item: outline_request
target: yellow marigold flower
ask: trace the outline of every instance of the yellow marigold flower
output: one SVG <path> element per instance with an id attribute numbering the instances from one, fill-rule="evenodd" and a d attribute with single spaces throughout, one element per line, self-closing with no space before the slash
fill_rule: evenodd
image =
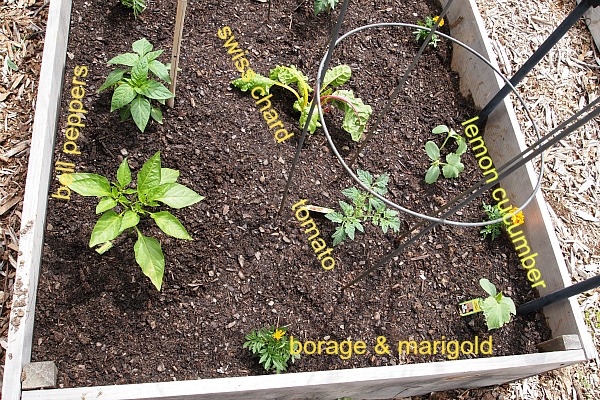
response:
<path id="1" fill-rule="evenodd" d="M 515 225 L 523 224 L 524 222 L 524 215 L 522 211 L 517 212 L 519 213 L 513 215 L 511 218 L 512 224 Z M 513 207 L 510 212 L 511 213 L 513 213 L 517 211 L 519 209 L 515 207 Z"/>
<path id="2" fill-rule="evenodd" d="M 279 340 L 285 335 L 285 331 L 280 329 L 277 329 L 271 336 L 277 340 Z"/>
<path id="3" fill-rule="evenodd" d="M 443 18 L 442 17 L 441 23 L 440 21 L 439 27 L 442 27 L 443 26 L 445 22 Z M 439 18 L 439 16 L 435 16 L 434 18 L 433 16 L 433 21 L 437 23 L 437 22 Z"/>

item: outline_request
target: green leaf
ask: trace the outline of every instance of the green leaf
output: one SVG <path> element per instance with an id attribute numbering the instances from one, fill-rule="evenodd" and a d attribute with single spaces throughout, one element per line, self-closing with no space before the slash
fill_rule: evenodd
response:
<path id="1" fill-rule="evenodd" d="M 150 158 L 146 161 L 140 170 L 137 175 L 137 190 L 140 195 L 148 194 L 151 190 L 155 189 L 160 185 L 161 179 L 161 168 L 160 151 L 158 151 Z"/>
<path id="2" fill-rule="evenodd" d="M 350 223 L 349 223 L 345 225 L 344 230 L 347 236 L 352 240 L 354 240 L 355 236 L 355 228 L 354 224 Z"/>
<path id="3" fill-rule="evenodd" d="M 425 150 L 427 154 L 432 161 L 436 161 L 439 160 L 440 154 L 440 150 L 436 143 L 432 141 L 428 141 L 425 146 Z"/>
<path id="4" fill-rule="evenodd" d="M 118 204 L 117 201 L 112 198 L 108 197 L 103 197 L 99 202 L 96 207 L 96 214 L 104 213 L 104 212 L 109 210 L 113 208 Z"/>
<path id="5" fill-rule="evenodd" d="M 131 117 L 130 104 L 128 104 L 128 105 L 120 109 L 120 121 L 122 122 L 126 120 Z"/>
<path id="6" fill-rule="evenodd" d="M 461 160 L 460 155 L 458 155 L 454 153 L 449 153 L 446 157 L 446 162 L 451 165 L 458 169 L 460 173 L 464 170 L 464 166 L 461 162 Z"/>
<path id="7" fill-rule="evenodd" d="M 165 264 L 164 257 L 160 244 L 155 238 L 145 236 L 138 231 L 138 239 L 134 246 L 135 259 L 145 275 L 149 278 L 156 288 L 160 291 L 164 274 L 164 268 Z"/>
<path id="8" fill-rule="evenodd" d="M 135 52 L 140 56 L 144 56 L 144 55 L 152 50 L 153 46 L 147 39 L 143 38 L 139 40 L 138 40 L 132 44 L 132 47 Z"/>
<path id="9" fill-rule="evenodd" d="M 117 56 L 108 61 L 108 64 L 118 64 L 127 66 L 132 67 L 135 65 L 139 58 L 139 55 L 138 55 L 134 53 L 125 53 Z"/>
<path id="10" fill-rule="evenodd" d="M 432 133 L 435 134 L 447 133 L 451 131 L 450 130 L 446 125 L 439 125 L 432 129 Z"/>
<path id="11" fill-rule="evenodd" d="M 351 199 L 356 199 L 362 193 L 355 187 L 352 187 L 342 190 L 342 194 L 347 197 Z"/>
<path id="12" fill-rule="evenodd" d="M 481 308 L 484 314 L 488 328 L 488 330 L 497 329 L 510 322 L 511 314 L 516 314 L 516 311 L 514 303 L 511 298 L 505 297 L 498 301 L 495 297 L 487 297 L 481 304 Z"/>
<path id="13" fill-rule="evenodd" d="M 346 236 L 346 234 L 342 226 L 337 226 L 336 230 L 332 236 L 333 242 L 333 246 L 337 246 L 340 243 L 345 240 Z"/>
<path id="14" fill-rule="evenodd" d="M 114 239 L 119 235 L 122 217 L 113 211 L 109 211 L 102 215 L 95 225 L 90 238 L 89 247 L 93 247 L 96 245 L 104 243 Z"/>
<path id="15" fill-rule="evenodd" d="M 288 66 L 278 66 L 270 71 L 270 79 L 277 81 L 286 85 L 289 85 L 296 82 L 302 91 L 302 85 L 306 86 L 309 91 L 307 81 L 308 83 L 308 77 L 306 76 L 299 70 L 293 65 Z"/>
<path id="16" fill-rule="evenodd" d="M 130 168 L 128 164 L 127 158 L 125 158 L 120 165 L 117 171 L 117 179 L 118 183 L 122 186 L 120 187 L 123 188 L 130 184 L 132 180 L 132 177 Z"/>
<path id="17" fill-rule="evenodd" d="M 337 4 L 339 0 L 314 0 L 314 14 L 317 15 L 321 13 L 322 12 L 327 12 L 333 10 Z"/>
<path id="18" fill-rule="evenodd" d="M 351 77 L 351 68 L 347 65 L 340 65 L 335 67 L 328 70 L 325 75 L 322 86 L 322 91 L 329 85 L 336 87 L 341 85 L 347 82 Z"/>
<path id="19" fill-rule="evenodd" d="M 344 111 L 345 114 L 342 126 L 351 136 L 353 141 L 358 142 L 360 139 L 372 112 L 372 108 L 368 105 L 365 105 L 360 98 L 356 98 L 351 90 L 338 90 L 331 95 L 344 98 L 347 102 L 336 100 L 332 101 L 334 105 Z M 354 106 L 354 110 L 348 103 L 348 102 Z M 355 108 L 358 114 L 354 111 Z"/>
<path id="20" fill-rule="evenodd" d="M 425 182 L 429 184 L 436 182 L 439 176 L 440 172 L 439 168 L 437 165 L 433 165 L 431 166 L 430 166 L 426 174 L 425 178 Z"/>
<path id="21" fill-rule="evenodd" d="M 345 216 L 350 216 L 354 215 L 354 208 L 350 205 L 347 203 L 343 201 L 339 201 L 340 206 Z"/>
<path id="22" fill-rule="evenodd" d="M 138 87 L 142 87 L 148 80 L 148 72 L 149 68 L 148 65 L 148 61 L 145 57 L 141 57 L 138 61 L 133 67 L 131 71 L 131 78 L 133 83 Z"/>
<path id="23" fill-rule="evenodd" d="M 162 212 L 152 213 L 150 215 L 154 220 L 161 230 L 168 235 L 180 239 L 193 240 L 179 220 L 177 218 L 167 211 L 160 211 Z"/>
<path id="24" fill-rule="evenodd" d="M 327 213 L 325 216 L 326 218 L 335 223 L 339 223 L 340 224 L 342 223 L 344 218 L 343 215 L 338 212 L 332 211 L 334 212 Z"/>
<path id="25" fill-rule="evenodd" d="M 373 185 L 373 177 L 371 173 L 365 170 L 363 170 L 357 169 L 357 174 L 360 180 L 366 185 L 370 187 Z"/>
<path id="26" fill-rule="evenodd" d="M 157 51 L 152 51 L 148 52 L 145 56 L 149 63 L 153 61 L 159 57 L 164 51 L 165 50 L 155 50 Z"/>
<path id="27" fill-rule="evenodd" d="M 317 130 L 315 129 L 322 126 L 319 119 L 319 114 L 315 108 L 311 117 L 311 120 L 308 127 L 308 132 L 312 134 Z M 302 130 L 307 120 L 308 115 L 310 108 L 310 104 L 307 105 L 302 111 L 299 122 L 300 129 Z"/>
<path id="28" fill-rule="evenodd" d="M 256 87 L 260 87 L 264 90 L 265 94 L 269 94 L 270 88 L 277 83 L 268 77 L 263 76 L 259 74 L 255 74 L 253 78 L 247 82 L 240 78 L 232 81 L 232 85 L 236 87 L 242 91 L 245 92 L 252 89 Z"/>
<path id="29" fill-rule="evenodd" d="M 12 71 L 16 71 L 18 70 L 18 66 L 9 58 L 7 57 L 5 58 L 6 62 L 6 64 Z"/>
<path id="30" fill-rule="evenodd" d="M 161 202 L 173 208 L 179 209 L 196 203 L 205 198 L 194 191 L 178 183 L 167 183 L 161 185 L 158 189 L 148 194 L 148 200 Z"/>
<path id="31" fill-rule="evenodd" d="M 72 178 L 72 182 L 68 186 L 70 189 L 83 196 L 108 197 L 112 195 L 109 180 L 100 175 L 89 173 L 74 173 L 69 175 Z"/>
<path id="32" fill-rule="evenodd" d="M 111 112 L 116 110 L 132 102 L 136 98 L 136 93 L 134 89 L 127 83 L 123 83 L 117 87 L 113 93 L 111 104 Z"/>
<path id="33" fill-rule="evenodd" d="M 140 219 L 139 215 L 135 212 L 130 210 L 128 210 L 123 213 L 122 220 L 120 228 L 120 232 L 122 232 L 129 228 L 135 227 L 139 223 Z"/>
<path id="34" fill-rule="evenodd" d="M 178 170 L 176 170 L 168 168 L 161 168 L 161 178 L 160 185 L 162 185 L 168 183 L 175 183 L 179 177 L 180 173 Z"/>
<path id="35" fill-rule="evenodd" d="M 131 103 L 130 111 L 134 121 L 136 125 L 141 132 L 144 132 L 146 126 L 149 120 L 152 108 L 148 100 L 142 96 L 138 95 Z"/>
<path id="36" fill-rule="evenodd" d="M 151 117 L 160 124 L 164 123 L 163 122 L 163 117 L 161 109 L 158 107 L 152 107 L 150 114 Z"/>
<path id="37" fill-rule="evenodd" d="M 456 149 L 456 154 L 460 156 L 466 152 L 467 148 L 466 140 L 461 136 L 458 136 L 456 139 L 458 146 L 457 151 Z"/>
<path id="38" fill-rule="evenodd" d="M 164 81 L 168 83 L 171 83 L 170 75 L 169 70 L 166 65 L 157 60 L 151 60 L 148 65 L 150 70 L 155 76 Z"/>
<path id="39" fill-rule="evenodd" d="M 140 93 L 145 96 L 149 98 L 159 100 L 163 100 L 168 99 L 174 97 L 172 93 L 162 84 L 153 80 L 149 80 L 140 87 Z"/>
<path id="40" fill-rule="evenodd" d="M 495 297 L 497 293 L 497 291 L 495 285 L 485 278 L 483 278 L 479 280 L 479 283 L 481 287 L 482 287 L 484 291 L 490 295 L 491 297 Z"/>
<path id="41" fill-rule="evenodd" d="M 447 178 L 457 178 L 460 172 L 458 168 L 455 165 L 445 164 L 442 169 L 444 177 Z"/>
<path id="42" fill-rule="evenodd" d="M 98 90 L 98 92 L 102 91 L 116 84 L 122 80 L 124 76 L 128 71 L 127 69 L 116 69 L 109 73 L 109 74 L 104 83 Z"/>

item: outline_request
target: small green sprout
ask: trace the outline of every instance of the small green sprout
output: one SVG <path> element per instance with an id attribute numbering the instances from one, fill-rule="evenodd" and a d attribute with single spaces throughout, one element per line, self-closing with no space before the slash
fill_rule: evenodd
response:
<path id="1" fill-rule="evenodd" d="M 356 230 L 364 232 L 363 222 L 370 220 L 373 225 L 380 226 L 385 234 L 390 227 L 394 232 L 398 232 L 400 227 L 400 222 L 397 211 L 387 208 L 385 203 L 368 192 L 353 187 L 342 190 L 342 194 L 351 199 L 353 206 L 343 201 L 339 201 L 342 212 L 333 211 L 325 215 L 325 217 L 338 225 L 332 237 L 334 246 L 340 243 L 348 237 L 352 240 L 354 240 Z M 388 175 L 384 173 L 375 179 L 368 171 L 359 170 L 356 171 L 359 179 L 376 193 L 383 196 L 387 193 Z"/>
<path id="2" fill-rule="evenodd" d="M 427 154 L 432 161 L 425 177 L 425 182 L 429 184 L 436 182 L 439 177 L 441 168 L 445 178 L 456 178 L 464 170 L 464 166 L 461 161 L 461 156 L 467 151 L 467 145 L 465 139 L 454 131 L 454 129 L 449 128 L 445 125 L 439 125 L 432 129 L 432 134 L 439 134 L 448 133 L 440 148 L 434 141 L 427 141 L 425 145 L 425 150 Z M 452 137 L 457 145 L 457 151 L 446 154 L 445 163 L 440 160 L 441 156 L 441 152 Z"/>
<path id="3" fill-rule="evenodd" d="M 260 357 L 259 362 L 263 366 L 266 371 L 275 370 L 276 373 L 286 371 L 288 367 L 288 361 L 294 362 L 295 360 L 300 358 L 300 354 L 290 354 L 290 342 L 286 335 L 287 327 L 276 328 L 272 326 L 269 328 L 263 328 L 257 331 L 254 330 L 249 334 L 245 336 L 247 341 L 243 344 L 243 348 L 248 348 L 255 356 Z"/>
<path id="4" fill-rule="evenodd" d="M 425 18 L 425 22 L 421 21 L 416 22 L 419 25 L 431 29 L 435 26 L 439 18 L 439 16 L 432 17 L 428 16 Z M 419 42 L 425 40 L 429 34 L 430 31 L 425 29 L 419 29 L 413 32 L 418 43 Z M 429 45 L 435 48 L 437 47 L 439 42 L 441 41 L 438 35 L 434 33 L 431 38 Z M 443 18 L 438 27 L 443 27 L 445 20 L 444 22 Z"/>
<path id="5" fill-rule="evenodd" d="M 499 222 L 487 225 L 482 228 L 480 232 L 484 239 L 491 238 L 489 239 L 493 241 L 500 237 L 502 233 L 503 222 Z M 497 205 L 486 204 L 486 203 L 482 201 L 483 209 L 487 216 L 487 220 L 490 221 L 498 219 L 504 216 L 504 215 L 498 207 Z"/>
<path id="6" fill-rule="evenodd" d="M 329 12 L 331 11 L 336 7 L 339 2 L 339 0 L 314 0 L 314 14 L 317 15 L 321 13 L 322 12 Z"/>
<path id="7" fill-rule="evenodd" d="M 124 6 L 133 10 L 134 16 L 136 19 L 146 8 L 145 0 L 121 0 L 121 2 Z"/>
<path id="8" fill-rule="evenodd" d="M 501 292 L 497 292 L 495 285 L 491 283 L 488 279 L 482 278 L 479 282 L 480 286 L 490 295 L 481 301 L 480 304 L 485 317 L 488 330 L 497 329 L 511 321 L 511 314 L 516 315 L 516 309 L 513 300 L 504 296 Z"/>

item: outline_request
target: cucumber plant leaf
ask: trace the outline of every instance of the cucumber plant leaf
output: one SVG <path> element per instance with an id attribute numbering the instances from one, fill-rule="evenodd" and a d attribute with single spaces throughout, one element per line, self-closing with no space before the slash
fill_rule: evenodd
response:
<path id="1" fill-rule="evenodd" d="M 482 278 L 479 282 L 481 287 L 490 295 L 481 302 L 481 308 L 485 317 L 488 330 L 497 329 L 511 321 L 511 314 L 516 316 L 516 308 L 512 299 L 504 296 L 501 292 L 497 292 L 496 288 L 489 280 Z"/>

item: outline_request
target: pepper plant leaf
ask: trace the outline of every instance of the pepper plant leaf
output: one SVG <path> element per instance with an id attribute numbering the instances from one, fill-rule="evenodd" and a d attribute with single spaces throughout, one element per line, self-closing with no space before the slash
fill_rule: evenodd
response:
<path id="1" fill-rule="evenodd" d="M 125 73 L 129 72 L 129 70 L 127 69 L 115 69 L 114 71 L 110 72 L 106 79 L 104 83 L 98 90 L 98 92 L 99 92 L 108 88 L 116 84 L 121 81 L 124 77 Z"/>
<path id="2" fill-rule="evenodd" d="M 132 179 L 131 171 L 128 163 L 127 158 L 125 158 L 120 165 L 117 171 L 117 180 L 122 189 L 131 183 Z"/>
<path id="3" fill-rule="evenodd" d="M 161 100 L 165 100 L 173 97 L 173 94 L 162 84 L 153 80 L 147 80 L 140 88 L 140 93 L 148 98 L 152 99 Z"/>
<path id="4" fill-rule="evenodd" d="M 148 200 L 161 202 L 173 208 L 179 209 L 196 203 L 205 198 L 194 191 L 178 183 L 165 183 L 167 184 L 160 185 L 158 189 L 149 193 L 148 196 Z"/>
<path id="5" fill-rule="evenodd" d="M 96 207 L 96 214 L 97 214 L 103 213 L 113 208 L 118 205 L 117 201 L 112 198 L 108 197 L 103 197 L 99 202 Z"/>
<path id="6" fill-rule="evenodd" d="M 168 83 L 171 83 L 171 79 L 170 77 L 169 70 L 166 65 L 156 60 L 151 60 L 148 65 L 149 70 L 160 79 Z"/>
<path id="7" fill-rule="evenodd" d="M 161 179 L 161 167 L 160 152 L 156 152 L 151 158 L 146 161 L 140 170 L 137 175 L 137 190 L 140 195 L 147 194 L 151 190 L 156 188 L 160 185 Z"/>
<path id="8" fill-rule="evenodd" d="M 160 243 L 154 238 L 145 236 L 140 232 L 138 230 L 138 239 L 134 245 L 134 250 L 136 262 L 140 265 L 143 273 L 148 277 L 159 292 L 161 289 L 164 272 L 165 263 L 163 254 Z"/>
<path id="9" fill-rule="evenodd" d="M 90 238 L 89 247 L 93 247 L 96 245 L 104 243 L 114 239 L 118 236 L 120 232 L 119 230 L 121 226 L 122 217 L 114 211 L 108 211 L 102 215 L 95 225 Z"/>
<path id="10" fill-rule="evenodd" d="M 143 132 L 149 120 L 151 112 L 151 105 L 148 99 L 142 96 L 138 95 L 131 103 L 131 107 L 130 109 L 131 115 L 138 129 Z"/>
<path id="11" fill-rule="evenodd" d="M 139 223 L 140 219 L 139 215 L 135 212 L 130 210 L 128 210 L 123 213 L 120 229 L 120 232 L 122 232 L 129 228 L 135 227 Z"/>
<path id="12" fill-rule="evenodd" d="M 178 219 L 168 211 L 163 211 L 149 214 L 156 223 L 161 230 L 168 235 L 179 239 L 192 240 L 194 239 L 189 235 L 187 231 Z"/>
<path id="13" fill-rule="evenodd" d="M 160 185 L 162 185 L 168 183 L 175 183 L 179 177 L 180 174 L 178 170 L 176 170 L 168 168 L 161 168 L 161 178 Z"/>
<path id="14" fill-rule="evenodd" d="M 111 196 L 112 193 L 108 179 L 100 175 L 89 173 L 74 173 L 69 175 L 73 180 L 67 185 L 70 189 L 83 196 L 89 196 L 102 197 Z"/>
<path id="15" fill-rule="evenodd" d="M 153 50 L 153 46 L 147 39 L 143 38 L 136 41 L 132 44 L 132 48 L 139 56 L 143 56 L 147 53 Z"/>
<path id="16" fill-rule="evenodd" d="M 108 64 L 117 64 L 132 67 L 136 64 L 139 59 L 139 55 L 134 53 L 125 53 L 116 56 L 112 58 L 112 59 L 108 61 Z M 125 70 L 128 71 L 130 70 Z"/>
<path id="17" fill-rule="evenodd" d="M 116 110 L 132 102 L 135 98 L 137 94 L 133 88 L 129 84 L 125 83 L 118 86 L 113 93 L 111 101 L 111 112 Z"/>

